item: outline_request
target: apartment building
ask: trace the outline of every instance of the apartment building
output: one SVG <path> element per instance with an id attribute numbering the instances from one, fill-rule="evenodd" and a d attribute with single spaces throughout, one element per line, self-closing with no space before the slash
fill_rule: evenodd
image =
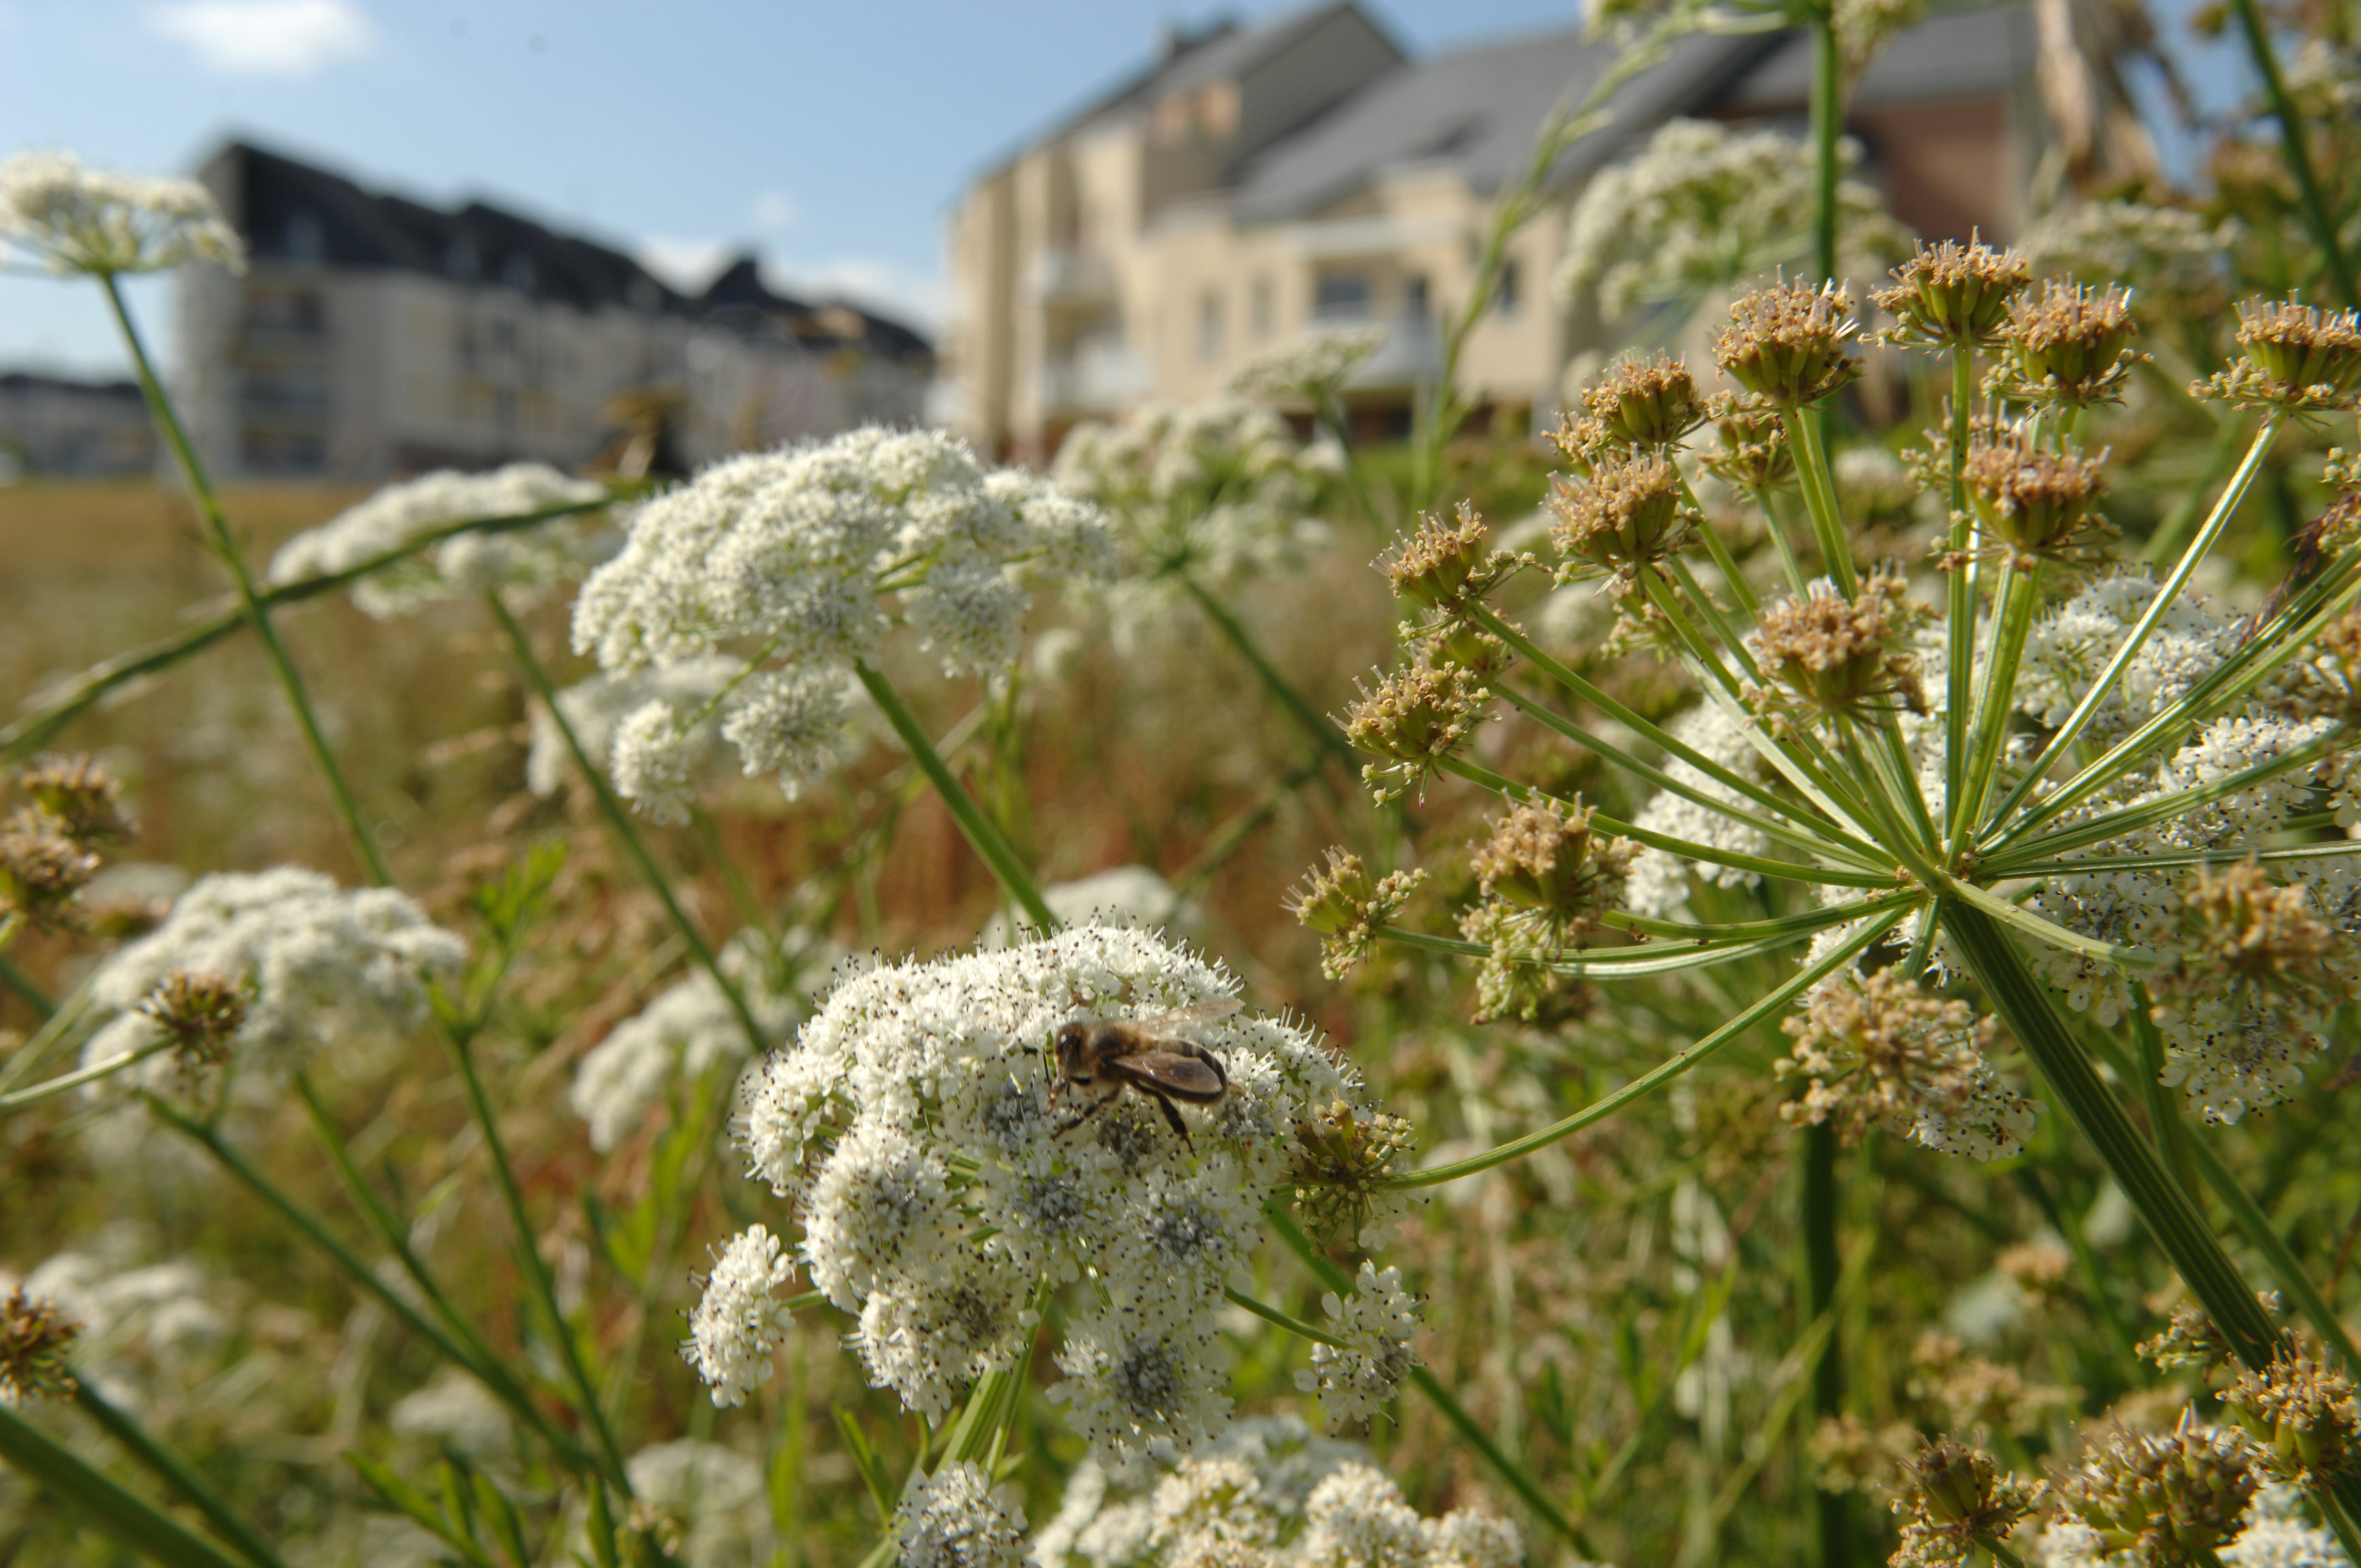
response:
<path id="1" fill-rule="evenodd" d="M 1524 175 L 1537 134 L 1554 106 L 1588 90 L 1616 61 L 1616 47 L 1569 27 L 1415 60 L 1355 4 L 1334 4 L 1244 27 L 1169 35 L 1161 58 L 977 177 L 958 203 L 948 243 L 953 317 L 942 347 L 952 421 L 982 448 L 1039 462 L 1076 421 L 1115 414 L 1145 400 L 1210 396 L 1254 356 L 1326 321 L 1379 323 L 1387 336 L 1348 389 L 1357 434 L 1376 438 L 1406 432 L 1415 394 L 1441 372 L 1441 318 L 1467 297 L 1496 196 Z M 2040 44 L 2027 6 L 1942 14 L 1894 40 L 1853 87 L 1848 128 L 1867 148 L 1865 174 L 1886 184 L 1896 214 L 1929 237 L 2010 235 L 2043 135 L 2036 68 Z M 1585 180 L 1678 115 L 1802 129 L 1810 70 L 1807 39 L 1775 34 L 1690 38 L 1611 96 L 1608 126 L 1572 147 L 1549 174 L 1549 207 L 1513 238 L 1495 308 L 1471 332 L 1459 368 L 1464 389 L 1512 417 L 1553 402 L 1569 356 L 1604 341 L 1600 326 L 1565 309 L 1552 286 L 1565 239 L 1567 210 Z"/>
<path id="2" fill-rule="evenodd" d="M 0 479 L 12 480 L 27 475 L 81 478 L 148 475 L 155 469 L 159 450 L 147 404 L 137 384 L 131 380 L 93 381 L 22 371 L 0 374 Z"/>
<path id="3" fill-rule="evenodd" d="M 176 378 L 198 442 L 217 472 L 235 477 L 375 480 L 438 466 L 478 468 L 525 458 L 579 467 L 616 442 L 628 408 L 671 410 L 664 448 L 686 464 L 873 420 L 913 423 L 921 414 L 933 367 L 930 345 L 906 327 L 844 304 L 816 306 L 770 291 L 749 258 L 729 267 L 698 296 L 676 292 L 625 254 L 478 202 L 448 211 L 365 189 L 340 175 L 236 142 L 206 160 L 200 174 L 250 247 L 246 274 L 196 267 L 181 271 Z"/>

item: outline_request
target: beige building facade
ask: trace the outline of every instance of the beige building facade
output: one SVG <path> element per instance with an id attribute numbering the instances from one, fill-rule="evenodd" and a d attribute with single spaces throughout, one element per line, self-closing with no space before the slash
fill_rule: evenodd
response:
<path id="1" fill-rule="evenodd" d="M 1333 322 L 1382 326 L 1385 340 L 1346 389 L 1356 439 L 1407 434 L 1414 398 L 1440 372 L 1443 321 L 1469 299 L 1496 199 L 1525 173 L 1537 133 L 1554 106 L 1582 93 L 1614 63 L 1615 47 L 1565 28 L 1415 61 L 1356 5 L 1344 3 L 1169 41 L 1161 60 L 975 179 L 960 200 L 949 230 L 951 318 L 942 343 L 943 414 L 985 451 L 1042 462 L 1077 421 L 1112 416 L 1148 400 L 1191 400 L 1216 394 L 1253 358 Z M 1848 127 L 1866 144 L 1868 175 L 1889 180 L 1898 214 L 1931 237 L 2009 235 L 2041 139 L 2033 24 L 2022 5 L 1945 16 L 1897 38 L 1854 88 Z M 1612 96 L 1609 127 L 1575 145 L 1550 172 L 1547 207 L 1512 238 L 1498 299 L 1464 344 L 1458 378 L 1483 411 L 1517 420 L 1554 404 L 1569 357 L 1604 341 L 1598 326 L 1563 307 L 1553 284 L 1565 241 L 1567 213 L 1584 181 L 1676 115 L 1801 128 L 1809 56 L 1799 37 L 1691 38 Z"/>

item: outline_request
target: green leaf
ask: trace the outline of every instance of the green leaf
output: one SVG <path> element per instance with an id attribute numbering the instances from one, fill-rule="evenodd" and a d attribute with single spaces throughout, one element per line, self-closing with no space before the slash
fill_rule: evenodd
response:
<path id="1" fill-rule="evenodd" d="M 895 1515 L 896 1488 L 882 1460 L 870 1444 L 851 1413 L 840 1404 L 832 1408 L 835 1420 L 850 1453 L 880 1511 L 881 1519 L 890 1522 Z"/>
<path id="2" fill-rule="evenodd" d="M 167 1568 L 238 1568 L 237 1561 L 90 1464 L 41 1429 L 24 1420 L 12 1407 L 0 1402 L 0 1460 L 50 1495 L 87 1524 L 126 1549 Z"/>
<path id="3" fill-rule="evenodd" d="M 521 1518 L 513 1503 L 489 1476 L 481 1473 L 474 1473 L 472 1476 L 476 1503 L 498 1540 L 518 1568 L 532 1568 L 533 1559 L 526 1544 Z"/>

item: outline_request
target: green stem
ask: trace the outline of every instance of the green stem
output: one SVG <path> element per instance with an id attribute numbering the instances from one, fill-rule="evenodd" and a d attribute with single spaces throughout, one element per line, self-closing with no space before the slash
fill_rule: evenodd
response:
<path id="1" fill-rule="evenodd" d="M 1627 1085 L 1554 1124 L 1467 1158 L 1384 1179 L 1375 1185 L 1387 1189 L 1408 1190 L 1436 1186 L 1488 1170 L 1557 1142 L 1616 1113 L 1685 1073 L 1762 1022 L 1780 1013 L 1792 1001 L 1872 946 L 1906 916 L 1907 908 L 1884 912 L 1824 958 L 1751 1004 L 1734 1018 Z"/>
<path id="2" fill-rule="evenodd" d="M 2283 1341 L 2246 1282 L 2195 1208 L 2097 1074 L 2009 935 L 1984 912 L 1947 900 L 1941 918 L 1994 1008 L 2202 1307 L 2246 1365 L 2266 1366 Z"/>
<path id="3" fill-rule="evenodd" d="M 2202 529 L 2152 598 L 2148 606 L 2070 713 L 1992 816 L 1994 822 L 2004 821 L 2028 798 L 2052 763 L 2075 741 L 2109 696 L 2114 694 L 2119 678 L 2146 643 L 2154 629 L 2173 608 L 2182 588 L 2224 530 L 2257 473 L 2286 415 L 2275 409 L 2261 423 L 2245 458 Z M 2005 696 L 2013 688 L 2015 663 L 2013 650 L 2004 645 L 2001 652 L 2008 661 L 2008 684 L 1986 687 Z M 1965 826 L 1975 828 L 1979 819 L 1969 817 Z M 2004 587 L 2015 574 L 2004 578 Z M 2014 640 L 2020 649 L 2023 637 Z"/>
<path id="4" fill-rule="evenodd" d="M 2150 1121 L 2153 1139 L 2164 1155 L 2168 1168 L 2185 1192 L 2192 1196 L 2198 1191 L 2197 1175 L 2191 1150 L 2188 1131 L 2179 1113 L 2173 1090 L 2162 1080 L 2167 1063 L 2162 1039 L 2151 1014 L 2151 1002 L 2146 986 L 2136 979 L 2126 976 L 2132 1000 L 2128 1019 L 2137 1053 L 2136 1068 L 2141 1080 L 2145 1108 Z"/>
<path id="5" fill-rule="evenodd" d="M 2171 510 L 2156 529 L 2143 553 L 2143 558 L 2154 566 L 2173 558 L 2184 548 L 2190 532 L 2198 523 L 2208 496 L 2233 472 L 2237 465 L 2243 419 L 2225 413 L 2208 455 L 2202 475 L 2197 483 L 2183 489 Z"/>
<path id="6" fill-rule="evenodd" d="M 0 988 L 14 993 L 45 1022 L 55 1014 L 56 1005 L 47 995 L 42 989 L 5 956 L 0 956 Z"/>
<path id="7" fill-rule="evenodd" d="M 0 1459 L 58 1500 L 84 1522 L 135 1554 L 169 1568 L 242 1568 L 238 1562 L 92 1465 L 5 1402 L 0 1402 Z"/>
<path id="8" fill-rule="evenodd" d="M 627 1499 L 634 1495 L 620 1453 L 582 1355 L 579 1343 L 557 1300 L 553 1280 L 537 1245 L 538 1234 L 532 1223 L 468 1044 L 451 1034 L 445 1038 L 456 1067 L 514 1234 L 516 1252 L 536 1306 L 544 1315 L 573 1390 L 573 1400 L 590 1429 L 608 1483 Z"/>
<path id="9" fill-rule="evenodd" d="M 1839 143 L 1841 134 L 1843 81 L 1832 4 L 1816 5 L 1812 11 L 1813 71 L 1809 109 L 1815 163 L 1814 260 L 1817 284 L 1835 281 L 1838 269 L 1839 166 Z"/>
<path id="10" fill-rule="evenodd" d="M 1824 559 L 1825 569 L 1839 593 L 1850 599 L 1859 594 L 1858 577 L 1844 532 L 1832 477 L 1816 411 L 1806 408 L 1785 410 L 1782 417 L 1796 455 L 1796 467 L 1817 544 Z"/>
<path id="11" fill-rule="evenodd" d="M 175 1043 L 170 1036 L 164 1036 L 137 1048 L 44 1081 L 30 1088 L 0 1095 L 0 1113 L 20 1110 L 87 1084 L 108 1078 L 142 1060 L 172 1048 Z"/>
<path id="12" fill-rule="evenodd" d="M 451 1363 L 478 1379 L 491 1394 L 526 1418 L 545 1439 L 562 1464 L 580 1472 L 593 1467 L 591 1460 L 575 1442 L 555 1429 L 499 1362 L 480 1363 L 399 1293 L 394 1292 L 315 1216 L 294 1202 L 221 1140 L 217 1134 L 151 1095 L 147 1102 L 151 1114 L 197 1144 L 343 1269 L 362 1290 Z"/>
<path id="13" fill-rule="evenodd" d="M 130 355 L 143 393 L 192 491 L 209 536 L 209 545 L 231 575 L 242 613 L 261 643 L 292 709 L 313 759 L 327 786 L 359 861 L 376 886 L 390 886 L 393 880 L 321 729 L 302 678 L 262 603 L 242 551 L 229 527 L 218 496 L 177 414 L 164 392 L 125 303 L 115 274 L 101 275 L 106 300 Z"/>
<path id="14" fill-rule="evenodd" d="M 2361 1354 L 2341 1321 L 2258 1202 L 2246 1192 L 2207 1138 L 2198 1137 L 2186 1140 L 2189 1152 L 2203 1179 L 2228 1209 L 2234 1222 L 2262 1257 L 2279 1287 L 2286 1292 L 2324 1343 L 2343 1359 L 2347 1372 L 2361 1368 Z"/>
<path id="15" fill-rule="evenodd" d="M 101 1396 L 87 1377 L 78 1377 L 72 1397 L 75 1404 L 119 1444 L 134 1455 L 210 1523 L 224 1540 L 260 1568 L 285 1568 L 277 1553 L 198 1475 L 154 1439 L 135 1420 Z"/>
<path id="16" fill-rule="evenodd" d="M 1844 1367 L 1836 1349 L 1832 1313 L 1840 1271 L 1838 1227 L 1837 1140 L 1834 1127 L 1824 1123 L 1805 1128 L 1800 1143 L 1800 1295 L 1798 1319 L 1808 1333 L 1827 1321 L 1831 1326 L 1810 1349 L 1806 1370 L 1811 1416 L 1830 1418 L 1841 1412 Z M 1813 1486 L 1813 1525 L 1823 1564 L 1849 1563 L 1852 1555 L 1851 1519 L 1843 1495 Z"/>
<path id="17" fill-rule="evenodd" d="M 1290 685 L 1264 654 L 1248 631 L 1233 613 L 1185 571 L 1176 574 L 1184 589 L 1238 654 L 1247 663 L 1268 693 L 1317 747 L 1354 769 L 1358 761 L 1344 733 Z"/>
<path id="18" fill-rule="evenodd" d="M 2307 148 L 2304 122 L 2288 91 L 2278 59 L 2256 0 L 2233 0 L 2232 7 L 2239 20 L 2250 53 L 2280 129 L 2282 156 L 2297 186 L 2308 223 L 2326 259 L 2329 273 L 2345 307 L 2361 309 L 2361 293 L 2356 293 L 2356 278 L 2341 244 L 2338 228 Z"/>
<path id="19" fill-rule="evenodd" d="M 1956 558 L 1948 572 L 1947 609 L 1946 800 L 1956 801 L 1960 795 L 1965 763 L 1967 727 L 1972 700 L 1972 666 L 1976 610 L 1975 582 L 1971 562 L 1963 558 L 1971 541 L 1963 474 L 1974 388 L 1974 348 L 1964 342 L 1953 347 L 1949 466 L 1950 475 L 1949 548 Z"/>
<path id="20" fill-rule="evenodd" d="M 926 731 L 884 674 L 866 663 L 855 663 L 855 674 L 929 782 L 981 860 L 998 880 L 1003 889 L 1044 935 L 1055 933 L 1061 927 L 1014 850 L 936 751 Z"/>
<path id="21" fill-rule="evenodd" d="M 1336 1348 L 1349 1348 L 1345 1342 L 1308 1322 L 1229 1287 L 1224 1287 L 1224 1299 L 1246 1310 L 1301 1338 Z"/>
<path id="22" fill-rule="evenodd" d="M 553 683 L 533 650 L 529 636 L 496 591 L 484 595 L 486 604 L 508 638 L 515 659 L 561 736 L 616 837 L 650 888 L 655 893 L 697 962 L 722 992 L 758 1058 L 769 1050 L 773 1043 L 760 1027 L 736 982 L 724 972 L 712 948 L 684 910 L 623 804 L 615 795 L 601 768 L 588 753 L 559 701 Z"/>
<path id="23" fill-rule="evenodd" d="M 1960 851 L 1982 817 L 1983 806 L 2006 740 L 2019 662 L 2038 606 L 2041 566 L 2026 573 L 2011 564 L 2001 569 L 1999 594 L 1981 679 L 1975 682 L 1977 696 L 1969 756 L 1960 792 L 1948 803 L 1949 818 L 1944 862 L 1955 864 Z M 2026 777 L 2037 777 L 2037 765 Z"/>

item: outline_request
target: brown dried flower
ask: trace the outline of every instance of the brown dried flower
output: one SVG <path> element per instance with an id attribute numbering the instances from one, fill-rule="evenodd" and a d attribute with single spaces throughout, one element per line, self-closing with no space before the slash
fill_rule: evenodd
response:
<path id="1" fill-rule="evenodd" d="M 1700 463 L 1724 483 L 1740 489 L 1758 492 L 1784 484 L 1794 476 L 1794 461 L 1785 433 L 1774 411 L 1741 403 L 1737 399 L 1725 397 L 1715 401 L 1714 421 L 1717 444 L 1697 454 Z"/>
<path id="2" fill-rule="evenodd" d="M 1484 894 L 1545 914 L 1557 923 L 1562 940 L 1575 940 L 1597 928 L 1598 913 L 1620 883 L 1628 855 L 1620 840 L 1593 838 L 1593 808 L 1547 799 L 1540 804 L 1519 804 L 1496 827 L 1491 839 L 1476 850 L 1470 862 Z"/>
<path id="3" fill-rule="evenodd" d="M 2275 407 L 2295 414 L 2350 410 L 2361 403 L 2361 317 L 2350 310 L 2339 313 L 2286 301 L 2246 302 L 2239 307 L 2241 323 L 2236 336 L 2246 354 L 2239 362 L 2191 388 L 2193 396 L 2219 399 L 2245 408 Z"/>
<path id="4" fill-rule="evenodd" d="M 1861 374 L 1861 361 L 1844 348 L 1859 329 L 1850 291 L 1830 284 L 1818 289 L 1782 283 L 1748 293 L 1732 303 L 1730 324 L 1719 330 L 1714 352 L 1720 369 L 1783 411 L 1807 407 L 1826 399 Z"/>
<path id="5" fill-rule="evenodd" d="M 233 1040 L 246 1021 L 252 990 L 243 981 L 217 972 L 173 971 L 140 1002 L 138 1011 L 151 1020 L 167 1038 L 184 1069 L 192 1074 L 226 1063 Z"/>
<path id="6" fill-rule="evenodd" d="M 1389 773 L 1400 783 L 1378 790 L 1380 799 L 1390 799 L 1435 771 L 1443 760 L 1473 732 L 1489 698 L 1490 691 L 1457 666 L 1404 668 L 1383 677 L 1374 692 L 1365 687 L 1347 713 L 1344 728 L 1350 743 L 1389 761 L 1364 767 L 1364 777 L 1374 784 Z"/>
<path id="7" fill-rule="evenodd" d="M 1308 872 L 1301 884 L 1283 898 L 1283 908 L 1322 938 L 1323 972 L 1331 980 L 1340 980 L 1365 958 L 1375 941 L 1378 928 L 1392 921 L 1427 874 L 1422 871 L 1395 872 L 1373 883 L 1357 856 L 1334 846 L 1326 851 L 1327 867 Z"/>
<path id="8" fill-rule="evenodd" d="M 2072 1266 L 2072 1255 L 2067 1247 L 2048 1241 L 2019 1244 L 2004 1250 L 1994 1260 L 1994 1268 L 2027 1296 L 2040 1301 L 2054 1300 L 2062 1295 Z"/>
<path id="9" fill-rule="evenodd" d="M 1848 1413 L 1824 1417 L 1806 1445 L 1814 1462 L 1815 1483 L 1820 1490 L 1839 1493 L 1856 1490 L 1877 1496 L 1890 1495 L 1895 1488 L 1912 1454 L 1922 1443 L 1917 1431 L 1906 1423 L 1894 1421 L 1872 1432 L 1857 1416 Z"/>
<path id="10" fill-rule="evenodd" d="M 69 1366 L 69 1354 L 82 1327 L 54 1300 L 28 1297 L 20 1284 L 0 1305 L 0 1404 L 21 1405 L 32 1399 L 69 1396 L 77 1385 Z"/>
<path id="11" fill-rule="evenodd" d="M 1932 1148 L 1990 1159 L 2019 1152 L 2032 1129 L 2037 1107 L 1999 1080 L 1986 1059 L 1994 1033 L 1991 1020 L 1976 1020 L 1966 1003 L 1933 997 L 1889 968 L 1861 980 L 1830 982 L 1814 993 L 1805 1012 L 1784 1022 L 1783 1029 L 1795 1042 L 1793 1056 L 1775 1064 L 1778 1076 L 1808 1078 L 1806 1095 L 1780 1108 L 1789 1123 L 1817 1124 L 1833 1120 L 1848 1141 L 1857 1140 L 1871 1124 L 1882 1124 Z"/>
<path id="12" fill-rule="evenodd" d="M 1985 384 L 1987 392 L 2078 409 L 2117 400 L 2132 366 L 2147 357 L 2131 347 L 2138 328 L 2129 310 L 2129 296 L 2112 285 L 2103 291 L 2054 280 L 2046 281 L 2037 294 L 2021 294 L 2012 302 L 2010 323 L 2001 338 L 2001 359 Z"/>
<path id="13" fill-rule="evenodd" d="M 26 808 L 0 826 L 0 937 L 4 937 L 12 914 L 39 929 L 63 928 L 73 924 L 75 899 L 99 868 L 99 858 L 60 831 L 56 820 L 37 808 Z"/>
<path id="14" fill-rule="evenodd" d="M 2094 458 L 2048 449 L 2023 430 L 1971 445 L 1961 466 L 1969 499 L 1982 532 L 2022 571 L 2039 564 L 2080 562 L 2092 556 L 2095 539 L 2114 532 L 2096 508 L 2105 490 L 2105 451 Z"/>
<path id="15" fill-rule="evenodd" d="M 1664 448 L 1676 444 L 1705 422 L 1708 411 L 1685 362 L 1661 354 L 1650 362 L 1630 356 L 1620 358 L 1581 396 L 1588 413 L 1621 442 L 1634 447 Z"/>
<path id="16" fill-rule="evenodd" d="M 2311 1488 L 2361 1467 L 2361 1410 L 2352 1378 L 2312 1357 L 2283 1353 L 2262 1370 L 2242 1369 L 2223 1398 L 2259 1447 L 2261 1464 L 2275 1479 Z"/>
<path id="17" fill-rule="evenodd" d="M 37 759 L 19 777 L 19 784 L 43 813 L 54 820 L 59 833 L 82 847 L 126 839 L 134 829 L 120 806 L 121 784 L 104 768 L 88 757 L 46 755 Z"/>
<path id="18" fill-rule="evenodd" d="M 1948 1425 L 1962 1430 L 1977 1428 L 2016 1434 L 2035 1432 L 2052 1412 L 2070 1408 L 2076 1391 L 2057 1386 L 2029 1383 L 2014 1368 L 1968 1353 L 1959 1337 L 1939 1332 L 1923 1333 L 1913 1354 L 1917 1369 L 1908 1385 L 1911 1394 L 1941 1407 Z"/>
<path id="19" fill-rule="evenodd" d="M 1434 513 L 1423 514 L 1416 531 L 1377 562 L 1398 597 L 1426 610 L 1449 610 L 1483 595 L 1498 584 L 1503 575 L 1518 564 L 1516 558 L 1489 550 L 1488 528 L 1471 503 L 1462 500 L 1450 521 Z"/>
<path id="20" fill-rule="evenodd" d="M 1905 1493 L 1893 1504 L 1895 1513 L 1908 1516 L 1902 1530 L 1902 1545 L 1889 1562 L 1904 1568 L 1948 1568 L 1973 1561 L 1979 1547 L 2005 1540 L 2019 1523 L 2041 1508 L 2046 1491 L 2040 1483 L 2027 1484 L 2001 1469 L 1991 1455 L 1945 1436 L 1930 1442 L 1905 1464 Z"/>
<path id="21" fill-rule="evenodd" d="M 1897 326 L 1885 335 L 1886 341 L 1905 345 L 1950 348 L 1991 347 L 2006 318 L 2010 302 L 2027 286 L 2030 275 L 2028 259 L 2014 250 L 1994 250 L 1972 238 L 1966 247 L 1952 240 L 1931 248 L 1920 244 L 1911 260 L 1890 270 L 1896 286 L 1872 294 L 1875 305 L 1897 318 Z"/>
<path id="22" fill-rule="evenodd" d="M 1409 1119 L 1372 1111 L 1357 1116 L 1351 1105 L 1341 1100 L 1293 1124 L 1301 1151 L 1294 1173 L 1296 1203 L 1316 1235 L 1342 1233 L 1364 1246 L 1379 1245 L 1381 1238 L 1365 1234 L 1376 1210 L 1371 1195 L 1378 1181 L 1394 1174 L 1403 1157 L 1415 1146 L 1415 1131 Z"/>
<path id="23" fill-rule="evenodd" d="M 1569 469 L 1586 477 L 1601 462 L 1620 455 L 1622 447 L 1614 431 L 1603 420 L 1586 415 L 1565 417 L 1549 435 Z"/>
<path id="24" fill-rule="evenodd" d="M 1760 666 L 1779 690 L 1749 685 L 1744 693 L 1759 712 L 1783 719 L 1795 713 L 1807 722 L 1840 717 L 1855 718 L 1905 707 L 1916 713 L 1925 709 L 1916 658 L 1909 651 L 1909 633 L 1920 616 L 1899 573 L 1882 572 L 1872 576 L 1857 597 L 1849 600 L 1830 591 L 1817 591 L 1804 598 L 1786 598 L 1764 610 L 1757 638 Z"/>
<path id="25" fill-rule="evenodd" d="M 1678 469 L 1661 456 L 1647 456 L 1599 463 L 1586 478 L 1573 483 L 1557 479 L 1548 503 L 1558 521 L 1552 532 L 1553 542 L 1568 561 L 1558 576 L 1565 582 L 1583 568 L 1609 575 L 1611 592 L 1628 592 L 1638 586 L 1642 573 L 1658 568 L 1694 538 L 1696 518 L 1684 505 Z"/>

